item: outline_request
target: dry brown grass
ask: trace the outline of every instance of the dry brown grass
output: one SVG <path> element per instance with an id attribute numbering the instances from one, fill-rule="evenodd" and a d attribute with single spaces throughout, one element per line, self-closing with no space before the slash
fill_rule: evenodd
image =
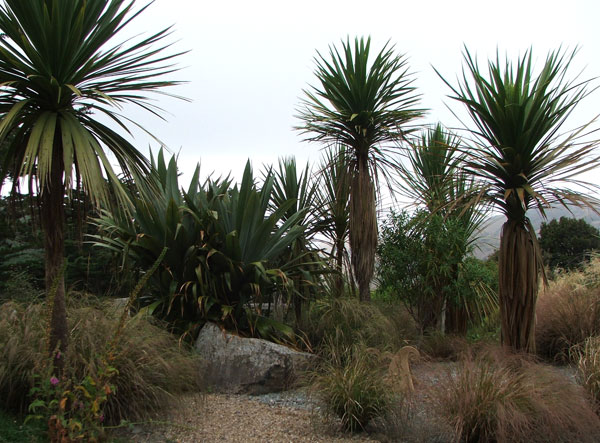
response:
<path id="1" fill-rule="evenodd" d="M 569 358 L 569 349 L 574 346 L 581 345 L 588 337 L 600 335 L 600 260 L 595 259 L 582 271 L 573 271 L 560 274 L 540 296 L 537 303 L 536 314 L 537 318 L 536 333 L 536 352 L 544 358 L 554 361 L 566 362 Z"/>
<path id="2" fill-rule="evenodd" d="M 595 442 L 600 438 L 600 422 L 581 387 L 570 381 L 552 367 L 540 364 L 525 356 L 505 353 L 499 349 L 491 349 L 476 356 L 468 355 L 460 361 L 456 372 L 448 374 L 435 389 L 436 403 L 440 414 L 454 430 L 456 441 L 477 442 L 497 441 L 502 442 Z"/>
<path id="3" fill-rule="evenodd" d="M 111 363 L 119 372 L 112 381 L 117 387 L 116 393 L 110 396 L 105 407 L 105 414 L 109 422 L 115 423 L 122 419 L 135 420 L 147 417 L 169 403 L 175 393 L 197 389 L 199 382 L 199 360 L 189 352 L 180 348 L 177 339 L 163 329 L 140 317 L 131 320 L 127 323 L 116 349 L 115 360 Z M 46 344 L 44 334 L 44 309 L 42 305 L 20 305 L 16 303 L 6 303 L 0 306 L 0 408 L 24 413 L 30 400 L 28 393 L 34 382 L 36 373 L 46 358 Z M 88 304 L 76 303 L 68 308 L 71 338 L 67 355 L 65 373 L 75 381 L 82 380 L 85 375 L 95 375 L 99 365 L 99 360 L 105 353 L 107 345 L 113 337 L 118 321 L 117 313 L 104 309 L 97 303 Z"/>

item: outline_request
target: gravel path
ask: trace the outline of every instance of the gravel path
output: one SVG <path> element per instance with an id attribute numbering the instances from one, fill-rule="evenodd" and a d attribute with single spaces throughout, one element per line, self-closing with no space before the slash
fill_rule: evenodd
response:
<path id="1" fill-rule="evenodd" d="M 363 435 L 353 436 L 336 432 L 335 426 L 327 425 L 318 413 L 319 409 L 308 397 L 304 391 L 299 390 L 258 396 L 215 394 L 190 394 L 181 396 L 165 416 L 163 424 L 147 424 L 136 426 L 129 430 L 118 432 L 119 436 L 127 441 L 152 443 L 165 442 L 191 443 L 202 442 L 347 442 L 376 442 Z"/>

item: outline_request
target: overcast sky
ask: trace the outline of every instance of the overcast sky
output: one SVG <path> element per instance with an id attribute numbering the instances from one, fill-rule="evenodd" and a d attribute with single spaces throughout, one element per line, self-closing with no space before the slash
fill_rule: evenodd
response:
<path id="1" fill-rule="evenodd" d="M 325 55 L 330 44 L 337 44 L 348 36 L 371 36 L 373 49 L 378 50 L 390 39 L 398 52 L 406 54 L 425 108 L 430 110 L 423 123 L 441 122 L 451 127 L 460 125 L 446 108 L 448 89 L 434 72 L 432 65 L 447 79 L 454 83 L 461 69 L 463 45 L 478 56 L 482 64 L 498 50 L 514 59 L 532 46 L 539 67 L 548 52 L 561 46 L 571 49 L 581 46 L 572 68 L 573 77 L 584 68 L 583 78 L 600 76 L 600 33 L 598 29 L 600 7 L 597 1 L 551 1 L 509 0 L 494 2 L 482 0 L 361 1 L 229 1 L 157 0 L 132 25 L 134 31 L 145 33 L 173 24 L 173 50 L 190 50 L 178 60 L 182 70 L 173 77 L 189 82 L 171 91 L 193 100 L 189 103 L 169 99 L 161 100 L 167 123 L 137 111 L 129 113 L 155 134 L 174 152 L 180 152 L 179 168 L 188 176 L 196 163 L 201 161 L 203 176 L 214 170 L 220 174 L 232 171 L 238 178 L 248 157 L 257 169 L 264 163 L 275 163 L 280 156 L 295 155 L 300 162 L 316 162 L 320 155 L 318 145 L 306 143 L 292 127 L 298 123 L 295 114 L 303 89 L 315 82 L 313 60 L 317 50 Z M 600 110 L 600 91 L 589 97 L 575 116 L 571 125 L 592 119 Z M 138 133 L 135 142 L 146 153 L 150 144 L 155 150 L 158 144 Z"/>

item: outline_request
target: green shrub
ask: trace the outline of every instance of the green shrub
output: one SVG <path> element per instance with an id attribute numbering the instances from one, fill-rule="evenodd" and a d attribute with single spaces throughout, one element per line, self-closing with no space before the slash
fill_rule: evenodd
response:
<path id="1" fill-rule="evenodd" d="M 558 361 L 567 361 L 569 357 L 569 349 L 574 346 L 583 344 L 586 339 L 592 336 L 600 335 L 600 288 L 598 284 L 600 273 L 600 261 L 595 260 L 582 271 L 571 271 L 560 274 L 541 295 L 538 300 L 536 310 L 536 350 L 539 355 L 547 359 Z"/>
<path id="2" fill-rule="evenodd" d="M 391 401 L 390 392 L 384 381 L 384 375 L 376 354 L 371 352 L 361 343 L 349 346 L 338 342 L 335 337 L 330 337 L 322 349 L 322 361 L 311 375 L 312 387 L 315 393 L 324 403 L 328 412 L 341 419 L 342 426 L 345 430 L 353 432 L 364 430 L 366 425 L 373 419 L 385 414 Z"/>
<path id="3" fill-rule="evenodd" d="M 105 409 L 106 423 L 118 423 L 122 419 L 135 420 L 147 417 L 167 404 L 175 393 L 197 388 L 199 374 L 198 359 L 179 347 L 177 340 L 169 333 L 140 316 L 130 320 L 126 325 L 118 345 L 112 365 L 119 372 L 112 381 L 116 387 L 116 393 L 109 396 Z M 0 408 L 24 414 L 30 399 L 28 394 L 34 383 L 36 374 L 47 356 L 44 326 L 44 310 L 42 305 L 23 306 L 13 302 L 0 305 Z M 109 309 L 101 309 L 100 303 L 84 306 L 82 302 L 71 300 L 68 312 L 71 334 L 64 376 L 73 380 L 83 380 L 86 375 L 95 375 L 100 366 L 99 360 L 112 338 L 118 323 L 118 312 L 111 313 Z"/>
<path id="4" fill-rule="evenodd" d="M 524 356 L 504 353 L 498 350 L 485 352 L 476 357 L 466 356 L 454 373 L 450 373 L 438 386 L 436 399 L 441 415 L 454 428 L 456 441 L 475 442 L 546 442 L 597 441 L 600 436 L 600 421 L 595 414 L 582 389 L 553 368 L 536 363 Z"/>
<path id="5" fill-rule="evenodd" d="M 13 416 L 1 410 L 0 411 L 0 443 L 8 443 L 25 442 L 34 443 L 47 441 L 44 437 L 44 431 L 42 428 L 30 423 L 24 425 L 20 417 Z"/>

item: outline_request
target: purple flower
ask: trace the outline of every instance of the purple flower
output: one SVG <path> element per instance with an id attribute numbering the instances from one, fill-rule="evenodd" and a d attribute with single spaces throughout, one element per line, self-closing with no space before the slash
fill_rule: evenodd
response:
<path id="1" fill-rule="evenodd" d="M 54 386 L 55 386 L 59 383 L 59 379 L 53 376 L 53 377 L 50 378 L 50 383 Z"/>
<path id="2" fill-rule="evenodd" d="M 58 359 L 62 358 L 61 357 L 61 352 L 59 351 L 57 351 L 56 356 L 55 358 Z"/>
<path id="3" fill-rule="evenodd" d="M 101 424 L 104 420 L 104 415 L 100 415 L 99 417 L 99 421 Z"/>

